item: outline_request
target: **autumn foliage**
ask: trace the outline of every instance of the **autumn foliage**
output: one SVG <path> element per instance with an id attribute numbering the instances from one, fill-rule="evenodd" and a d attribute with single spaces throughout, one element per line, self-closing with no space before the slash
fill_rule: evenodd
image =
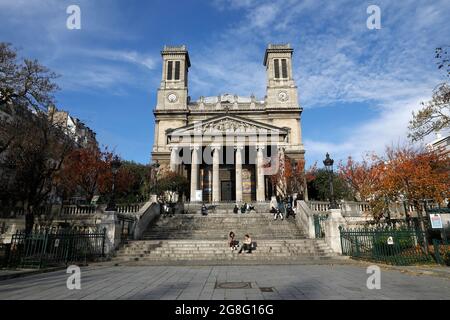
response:
<path id="1" fill-rule="evenodd" d="M 83 198 L 89 203 L 94 195 L 102 195 L 107 198 L 110 194 L 112 189 L 113 178 L 111 164 L 114 154 L 107 150 L 102 151 L 94 149 L 75 149 L 68 157 L 64 163 L 63 169 L 59 176 L 59 184 L 61 193 L 65 199 L 75 196 Z M 116 196 L 120 199 L 134 201 L 144 198 L 144 192 L 143 188 L 147 185 L 148 175 L 148 166 L 138 164 L 126 161 L 124 161 L 118 171 L 115 178 L 115 190 Z"/>
<path id="2" fill-rule="evenodd" d="M 441 203 L 449 197 L 450 165 L 450 160 L 447 154 L 409 147 L 389 147 L 383 156 L 373 154 L 368 156 L 361 162 L 356 162 L 351 158 L 339 166 L 339 173 L 348 183 L 359 196 L 361 200 L 369 201 L 375 214 L 379 216 L 388 210 L 387 206 L 390 201 L 405 201 L 415 206 L 417 211 L 421 213 L 423 201 L 430 201 Z"/>
<path id="3" fill-rule="evenodd" d="M 296 193 L 305 197 L 306 181 L 309 175 L 305 171 L 305 161 L 302 159 L 296 160 L 292 159 L 285 155 L 284 156 L 280 156 L 265 165 L 266 168 L 277 167 L 278 169 L 274 174 L 270 175 L 271 182 L 274 189 L 274 193 L 283 196 Z"/>
<path id="4" fill-rule="evenodd" d="M 106 189 L 106 183 L 110 178 L 111 172 L 109 164 L 112 157 L 111 153 L 105 151 L 86 149 L 83 148 L 74 150 L 65 161 L 63 169 L 60 175 L 60 180 L 63 192 L 66 196 L 71 195 L 78 192 L 86 197 L 86 201 L 90 202 L 97 190 Z"/>

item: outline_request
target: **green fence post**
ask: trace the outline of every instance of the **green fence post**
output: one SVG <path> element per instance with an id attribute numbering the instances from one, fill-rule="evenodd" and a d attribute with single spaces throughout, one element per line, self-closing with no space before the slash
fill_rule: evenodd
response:
<path id="1" fill-rule="evenodd" d="M 44 232 L 43 243 L 43 249 L 40 250 L 41 252 L 40 256 L 39 269 L 42 268 L 43 260 L 44 259 L 47 247 L 48 235 L 47 231 Z"/>
<path id="2" fill-rule="evenodd" d="M 105 226 L 103 230 L 102 245 L 102 259 L 105 255 L 105 246 L 106 232 L 106 228 Z"/>

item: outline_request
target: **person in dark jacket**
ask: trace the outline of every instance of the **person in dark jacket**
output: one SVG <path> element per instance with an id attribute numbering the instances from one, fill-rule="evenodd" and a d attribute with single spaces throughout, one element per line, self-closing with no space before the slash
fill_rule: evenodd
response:
<path id="1" fill-rule="evenodd" d="M 202 216 L 203 215 L 207 216 L 206 215 L 208 214 L 208 210 L 205 204 L 203 202 L 201 209 Z"/>

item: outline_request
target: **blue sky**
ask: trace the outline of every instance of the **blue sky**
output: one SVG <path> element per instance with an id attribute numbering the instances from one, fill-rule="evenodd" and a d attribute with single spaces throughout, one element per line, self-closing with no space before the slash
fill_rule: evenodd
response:
<path id="1" fill-rule="evenodd" d="M 369 151 L 381 152 L 386 145 L 404 143 L 411 112 L 420 108 L 420 102 L 428 99 L 433 88 L 444 80 L 444 76 L 436 67 L 433 48 L 450 44 L 450 1 L 320 1 L 316 0 L 294 1 L 240 0 L 189 1 L 99 0 L 0 0 L 0 41 L 12 42 L 22 56 L 36 58 L 62 76 L 58 80 L 61 90 L 57 95 L 58 107 L 85 121 L 98 135 L 100 143 L 115 149 L 123 158 L 145 163 L 149 162 L 153 136 L 153 109 L 156 103 L 156 92 L 161 76 L 160 51 L 164 44 L 188 46 L 191 60 L 189 93 L 193 99 L 227 92 L 247 96 L 253 93 L 261 99 L 265 93 L 265 71 L 262 64 L 264 51 L 268 43 L 290 43 L 294 48 L 294 70 L 301 104 L 304 109 L 302 123 L 307 162 L 321 161 L 327 151 L 337 160 L 351 156 L 358 157 Z M 82 30 L 67 30 L 66 25 L 66 8 L 73 4 L 81 6 Z M 366 28 L 367 8 L 371 3 L 381 7 L 381 30 L 370 30 Z"/>

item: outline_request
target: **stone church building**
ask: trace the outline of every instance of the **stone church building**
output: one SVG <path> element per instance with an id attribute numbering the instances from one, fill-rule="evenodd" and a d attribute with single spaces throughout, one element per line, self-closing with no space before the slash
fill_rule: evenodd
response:
<path id="1" fill-rule="evenodd" d="M 186 175 L 190 182 L 190 200 L 209 202 L 249 202 L 270 200 L 274 190 L 269 177 L 282 167 L 279 162 L 272 159 L 285 159 L 281 155 L 285 154 L 294 161 L 304 158 L 305 149 L 302 142 L 301 123 L 302 109 L 299 104 L 297 90 L 293 75 L 292 60 L 293 50 L 290 45 L 279 45 L 269 44 L 264 54 L 263 65 L 266 69 L 267 86 L 265 100 L 257 100 L 254 95 L 248 97 L 226 94 L 210 97 L 201 97 L 196 101 L 192 101 L 188 94 L 188 73 L 191 63 L 186 46 L 165 46 L 161 53 L 163 66 L 161 83 L 157 95 L 157 104 L 154 110 L 155 122 L 154 143 L 152 151 L 152 160 L 159 163 L 161 167 Z"/>

